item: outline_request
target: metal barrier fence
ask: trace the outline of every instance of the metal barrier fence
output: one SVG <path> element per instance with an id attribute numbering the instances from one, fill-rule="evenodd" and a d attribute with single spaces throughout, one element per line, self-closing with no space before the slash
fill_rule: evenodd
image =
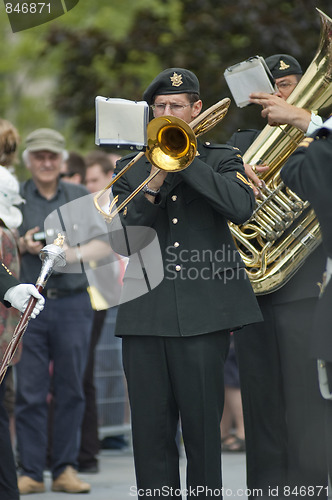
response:
<path id="1" fill-rule="evenodd" d="M 121 434 L 129 434 L 131 428 L 130 423 L 130 415 L 125 378 L 122 366 L 122 358 L 121 339 L 114 336 L 115 323 L 118 307 L 113 307 L 108 309 L 106 315 L 100 338 L 95 351 L 95 368 L 94 377 L 96 390 L 96 394 L 98 417 L 99 435 L 101 439 L 106 436 L 113 436 Z"/>

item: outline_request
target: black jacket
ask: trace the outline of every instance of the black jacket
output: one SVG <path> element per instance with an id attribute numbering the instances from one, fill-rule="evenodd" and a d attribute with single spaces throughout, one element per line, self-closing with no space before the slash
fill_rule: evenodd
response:
<path id="1" fill-rule="evenodd" d="M 15 278 L 7 267 L 2 263 L 1 262 L 0 271 L 0 301 L 6 305 L 7 306 L 10 304 L 4 300 L 4 296 L 8 289 L 19 284 L 19 281 Z"/>
<path id="2" fill-rule="evenodd" d="M 242 261 L 236 249 L 227 223 L 228 219 L 236 223 L 242 223 L 250 217 L 255 203 L 252 189 L 246 177 L 241 156 L 234 148 L 223 145 L 200 144 L 198 148 L 199 153 L 190 166 L 181 172 L 168 174 L 154 205 L 142 193 L 138 194 L 121 215 L 121 221 L 126 231 L 132 253 L 124 279 L 124 301 L 135 291 L 139 291 L 139 282 L 148 291 L 147 278 L 151 281 L 159 272 L 161 276 L 159 284 L 153 284 L 150 291 L 121 305 L 118 313 L 116 335 L 190 336 L 237 328 L 261 320 L 261 315 Z M 149 175 L 150 167 L 148 160 L 144 157 L 113 185 L 114 195 L 119 195 L 119 203 Z M 126 253 L 118 233 L 114 232 L 112 237 L 113 249 L 119 253 Z M 118 163 L 118 171 L 128 162 L 128 158 Z M 152 242 L 154 233 L 159 237 Z M 145 233 L 142 226 L 149 228 Z"/>
<path id="3" fill-rule="evenodd" d="M 321 227 L 323 239 L 323 246 L 327 256 L 332 257 L 332 131 L 322 127 L 316 135 L 303 141 L 304 146 L 300 146 L 287 161 L 281 172 L 281 176 L 284 182 L 302 198 L 309 200 L 315 211 Z M 314 357 L 327 360 L 332 362 L 332 282 L 332 278 L 317 304 L 315 316 L 314 330 L 312 338 L 311 352 Z M 316 281 L 321 281 L 319 274 Z"/>
<path id="4" fill-rule="evenodd" d="M 301 142 L 307 146 L 301 146 L 294 152 L 286 163 L 281 172 L 281 176 L 284 182 L 302 198 L 308 200 L 314 209 L 319 221 L 321 227 L 323 238 L 323 244 L 326 254 L 332 258 L 332 131 L 322 128 L 316 135 Z"/>

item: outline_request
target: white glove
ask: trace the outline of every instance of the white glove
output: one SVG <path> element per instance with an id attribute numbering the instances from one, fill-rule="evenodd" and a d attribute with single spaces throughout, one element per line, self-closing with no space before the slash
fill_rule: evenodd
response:
<path id="1" fill-rule="evenodd" d="M 31 296 L 32 296 L 38 299 L 32 312 L 31 317 L 34 318 L 43 310 L 45 301 L 44 297 L 40 294 L 34 285 L 30 284 L 19 284 L 19 285 L 12 287 L 8 289 L 4 296 L 4 300 L 8 301 L 12 306 L 18 310 L 23 313 L 27 306 L 29 300 Z"/>

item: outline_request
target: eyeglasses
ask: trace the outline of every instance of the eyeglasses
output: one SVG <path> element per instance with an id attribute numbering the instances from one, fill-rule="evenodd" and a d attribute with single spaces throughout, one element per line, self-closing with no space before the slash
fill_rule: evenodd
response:
<path id="1" fill-rule="evenodd" d="M 289 87 L 291 86 L 295 86 L 297 85 L 297 81 L 296 83 L 284 82 L 282 82 L 274 85 L 280 90 L 285 90 Z"/>
<path id="2" fill-rule="evenodd" d="M 180 112 L 185 108 L 189 106 L 192 106 L 192 103 L 184 104 L 186 105 L 176 104 L 167 104 L 157 103 L 159 104 L 154 104 L 150 106 L 153 111 L 162 112 L 164 112 L 167 106 L 168 105 L 171 111 L 178 112 Z"/>

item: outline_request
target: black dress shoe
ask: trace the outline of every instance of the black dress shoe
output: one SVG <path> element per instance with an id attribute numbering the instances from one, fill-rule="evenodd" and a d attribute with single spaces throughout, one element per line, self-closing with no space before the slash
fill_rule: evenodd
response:
<path id="1" fill-rule="evenodd" d="M 128 444 L 123 435 L 120 435 L 116 436 L 110 436 L 103 438 L 101 442 L 100 443 L 100 448 L 105 450 L 119 450 L 123 449 L 128 448 Z"/>
<path id="2" fill-rule="evenodd" d="M 99 467 L 98 463 L 94 463 L 96 464 L 79 464 L 78 471 L 81 473 L 94 474 L 99 472 Z"/>

